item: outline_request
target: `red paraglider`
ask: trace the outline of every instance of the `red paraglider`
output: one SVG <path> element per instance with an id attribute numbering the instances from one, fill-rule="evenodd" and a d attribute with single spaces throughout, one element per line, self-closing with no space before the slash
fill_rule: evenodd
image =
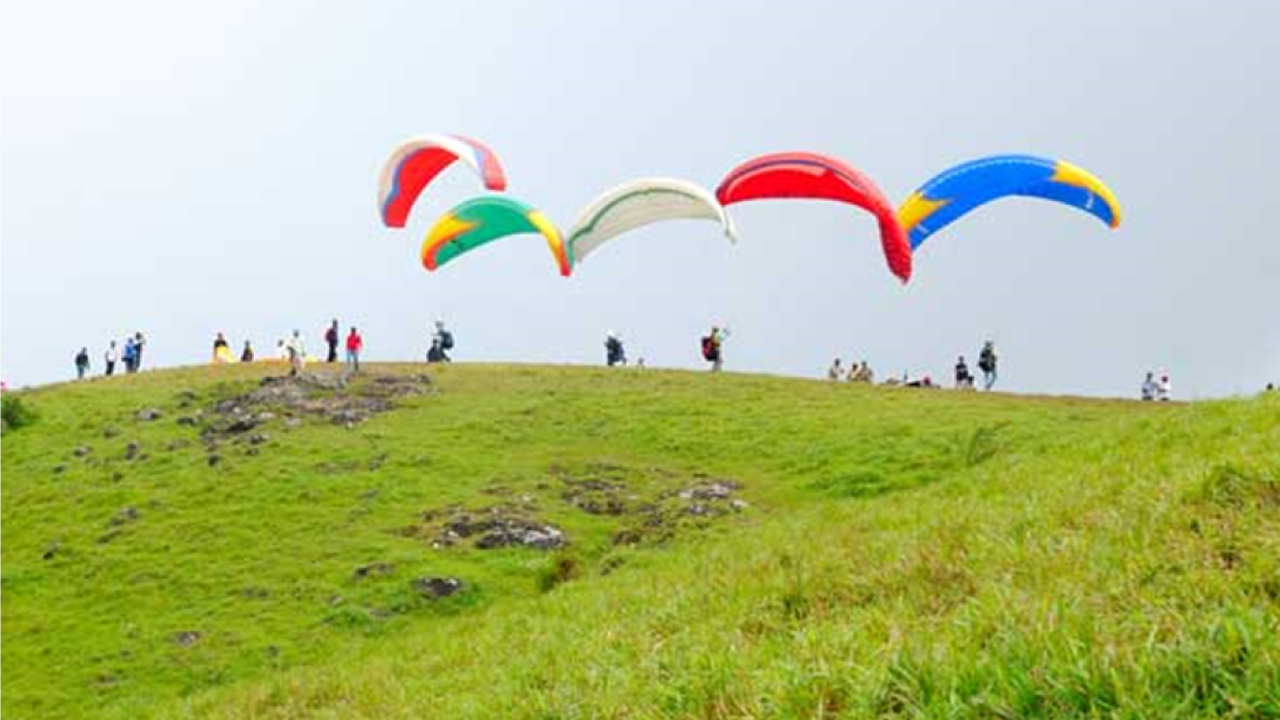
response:
<path id="1" fill-rule="evenodd" d="M 891 272 L 905 283 L 911 276 L 911 249 L 907 237 L 898 221 L 893 207 L 882 191 L 865 175 L 852 167 L 832 157 L 806 152 L 788 152 L 760 156 L 738 166 L 725 177 L 716 192 L 717 198 L 722 205 L 752 200 L 793 198 L 829 200 L 851 204 L 866 210 L 875 216 L 879 226 L 884 254 Z"/>
<path id="2" fill-rule="evenodd" d="M 487 189 L 500 192 L 506 189 L 505 173 L 496 155 L 484 143 L 459 135 L 428 134 L 406 140 L 396 147 L 385 162 L 380 175 L 378 201 L 381 218 L 385 225 L 394 228 L 403 228 L 411 211 L 423 191 L 442 172 L 456 162 L 461 162 L 479 176 Z"/>

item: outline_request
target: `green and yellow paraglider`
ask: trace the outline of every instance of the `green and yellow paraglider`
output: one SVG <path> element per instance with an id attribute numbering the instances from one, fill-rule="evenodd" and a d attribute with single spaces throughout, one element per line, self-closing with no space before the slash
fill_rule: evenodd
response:
<path id="1" fill-rule="evenodd" d="M 421 253 L 422 265 L 431 272 L 457 257 L 489 243 L 515 234 L 536 233 L 544 237 L 562 275 L 568 277 L 572 270 L 572 262 L 560 233 L 553 223 L 541 212 L 519 201 L 507 197 L 494 196 L 471 199 L 455 207 L 443 215 L 430 230 L 422 246 Z"/>

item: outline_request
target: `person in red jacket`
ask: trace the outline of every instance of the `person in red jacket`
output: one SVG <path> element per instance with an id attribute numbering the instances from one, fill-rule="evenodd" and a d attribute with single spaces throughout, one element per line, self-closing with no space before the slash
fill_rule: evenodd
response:
<path id="1" fill-rule="evenodd" d="M 357 373 L 359 370 L 359 362 L 360 356 L 363 346 L 363 339 L 356 327 L 352 326 L 345 342 L 346 348 L 346 359 L 348 367 Z"/>

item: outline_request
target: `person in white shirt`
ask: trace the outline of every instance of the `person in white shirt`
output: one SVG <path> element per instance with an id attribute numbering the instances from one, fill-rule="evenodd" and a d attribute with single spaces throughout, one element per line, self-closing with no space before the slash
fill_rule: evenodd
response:
<path id="1" fill-rule="evenodd" d="M 1169 375 L 1165 372 L 1161 377 L 1157 384 L 1156 397 L 1158 401 L 1169 401 L 1171 398 L 1171 381 Z"/>
<path id="2" fill-rule="evenodd" d="M 112 340 L 104 354 L 105 376 L 112 376 L 114 373 L 115 365 L 119 358 L 116 341 Z"/>
<path id="3" fill-rule="evenodd" d="M 294 330 L 291 338 L 285 346 L 287 352 L 290 365 L 290 376 L 296 376 L 301 374 L 306 356 L 304 345 L 299 330 Z"/>

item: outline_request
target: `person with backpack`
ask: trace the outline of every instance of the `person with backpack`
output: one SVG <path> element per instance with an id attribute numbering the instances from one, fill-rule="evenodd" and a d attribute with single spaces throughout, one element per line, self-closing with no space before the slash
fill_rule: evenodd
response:
<path id="1" fill-rule="evenodd" d="M 77 374 L 77 379 L 83 379 L 90 368 L 90 360 L 87 348 L 82 348 L 76 355 L 74 360 Z"/>
<path id="2" fill-rule="evenodd" d="M 104 372 L 105 376 L 113 376 L 115 367 L 118 360 L 117 344 L 115 340 L 110 340 L 108 349 L 104 352 Z"/>
<path id="3" fill-rule="evenodd" d="M 705 336 L 701 339 L 701 349 L 703 358 L 712 364 L 711 372 L 716 373 L 722 371 L 723 361 L 723 345 L 729 334 L 728 327 L 722 330 L 718 327 L 713 326 L 709 335 Z"/>
<path id="4" fill-rule="evenodd" d="M 339 324 L 337 319 L 334 319 L 326 331 L 324 337 L 328 350 L 326 363 L 334 363 L 338 360 L 337 350 L 339 339 Z"/>
<path id="5" fill-rule="evenodd" d="M 359 364 L 360 356 L 363 346 L 363 339 L 356 327 L 352 326 L 345 342 L 346 348 L 346 361 L 349 368 L 354 372 L 359 372 Z"/>
<path id="6" fill-rule="evenodd" d="M 993 341 L 989 340 L 985 342 L 980 354 L 978 365 L 983 374 L 984 382 L 984 390 L 990 391 L 997 380 L 997 373 L 998 355 Z"/>
<path id="7" fill-rule="evenodd" d="M 627 362 L 625 355 L 625 350 L 622 341 L 612 330 L 607 333 L 605 344 L 607 367 L 613 367 L 616 365 L 621 365 L 625 366 Z"/>
<path id="8" fill-rule="evenodd" d="M 435 330 L 432 336 L 431 348 L 428 352 L 428 362 L 432 363 L 445 362 L 452 362 L 448 352 L 453 349 L 455 343 L 453 335 L 445 326 L 443 320 L 435 320 Z"/>

